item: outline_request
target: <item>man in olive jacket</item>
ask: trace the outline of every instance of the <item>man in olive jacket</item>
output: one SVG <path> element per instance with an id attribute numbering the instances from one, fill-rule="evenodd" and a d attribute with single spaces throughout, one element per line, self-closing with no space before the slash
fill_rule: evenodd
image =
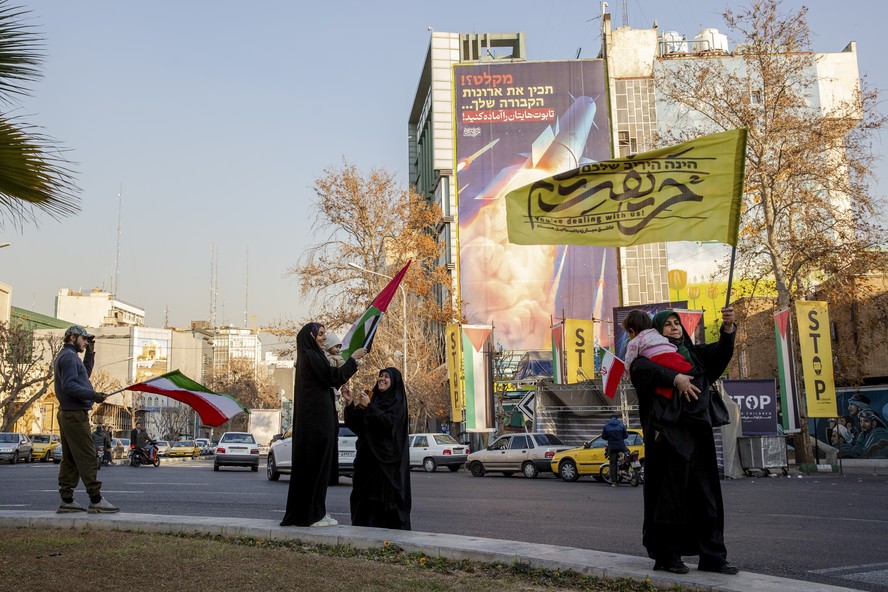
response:
<path id="1" fill-rule="evenodd" d="M 58 418 L 62 451 L 58 480 L 61 502 L 56 513 L 82 512 L 88 510 L 74 500 L 74 489 L 81 480 L 90 498 L 88 513 L 116 513 L 120 510 L 101 496 L 101 482 L 97 480 L 98 462 L 89 423 L 89 414 L 94 402 L 102 403 L 107 395 L 95 392 L 89 380 L 95 361 L 94 336 L 81 326 L 70 326 L 65 333 L 63 346 L 54 360 L 54 386 L 59 405 Z M 84 353 L 84 359 L 80 358 L 79 353 Z"/>

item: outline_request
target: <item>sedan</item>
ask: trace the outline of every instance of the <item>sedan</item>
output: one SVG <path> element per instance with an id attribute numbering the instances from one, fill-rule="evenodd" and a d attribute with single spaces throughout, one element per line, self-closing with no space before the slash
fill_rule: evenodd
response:
<path id="1" fill-rule="evenodd" d="M 47 462 L 52 460 L 53 452 L 56 448 L 61 446 L 60 436 L 55 434 L 33 434 L 29 436 L 33 446 L 32 455 L 33 460 L 38 460 L 42 462 Z"/>
<path id="2" fill-rule="evenodd" d="M 181 441 L 173 442 L 169 450 L 166 455 L 171 458 L 176 457 L 190 457 L 195 460 L 200 457 L 200 449 L 193 439 Z"/>
<path id="3" fill-rule="evenodd" d="M 423 434 L 411 434 L 408 439 L 410 463 L 411 468 L 422 466 L 426 472 L 435 472 L 439 466 L 445 466 L 452 472 L 456 472 L 466 461 L 468 453 L 468 447 L 460 444 L 449 434 L 437 433 L 427 433 Z"/>
<path id="4" fill-rule="evenodd" d="M 214 471 L 218 471 L 223 466 L 248 466 L 254 472 L 258 472 L 259 460 L 259 446 L 253 434 L 246 432 L 226 432 L 220 439 L 215 452 Z"/>
<path id="5" fill-rule="evenodd" d="M 33 455 L 33 446 L 28 436 L 22 433 L 0 432 L 0 460 L 6 460 L 11 464 L 15 464 L 22 460 L 26 462 L 31 462 Z"/>
<path id="6" fill-rule="evenodd" d="M 556 435 L 548 433 L 530 433 L 526 434 L 507 434 L 499 437 L 484 450 L 480 450 L 467 455 L 467 466 L 474 477 L 481 477 L 490 472 L 499 472 L 508 476 L 520 471 L 528 478 L 536 478 L 540 472 L 551 472 L 551 460 L 557 452 L 568 449 Z"/>
<path id="7" fill-rule="evenodd" d="M 156 442 L 155 448 L 156 448 L 158 456 L 167 456 L 171 448 L 170 443 L 166 441 L 161 440 Z"/>
<path id="8" fill-rule="evenodd" d="M 599 476 L 601 465 L 608 462 L 605 453 L 608 442 L 599 436 L 587 442 L 581 447 L 569 449 L 555 455 L 551 460 L 551 470 L 566 481 L 576 481 L 582 476 L 591 476 L 598 481 L 603 480 Z M 639 461 L 644 462 L 643 434 L 642 430 L 628 430 L 629 435 L 625 442 L 631 452 L 639 452 Z"/>

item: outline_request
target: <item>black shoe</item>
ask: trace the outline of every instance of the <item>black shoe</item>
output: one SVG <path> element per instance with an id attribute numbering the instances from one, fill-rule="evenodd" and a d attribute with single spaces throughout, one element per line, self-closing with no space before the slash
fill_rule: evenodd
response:
<path id="1" fill-rule="evenodd" d="M 727 575 L 735 575 L 740 572 L 739 568 L 726 562 L 720 566 L 716 567 L 711 567 L 703 565 L 698 567 L 698 571 L 710 572 L 719 573 Z"/>
<path id="2" fill-rule="evenodd" d="M 689 568 L 680 560 L 676 560 L 668 563 L 655 562 L 653 570 L 656 571 L 662 570 L 677 574 L 686 574 L 689 572 Z"/>

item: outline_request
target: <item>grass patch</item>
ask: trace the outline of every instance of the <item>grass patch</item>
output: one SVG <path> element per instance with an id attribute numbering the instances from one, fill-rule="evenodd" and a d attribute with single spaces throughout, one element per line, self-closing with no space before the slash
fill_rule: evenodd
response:
<path id="1" fill-rule="evenodd" d="M 646 592 L 656 590 L 650 583 L 620 579 L 604 581 L 570 571 L 540 570 L 521 563 L 510 565 L 433 558 L 420 553 L 407 553 L 397 545 L 386 542 L 381 548 L 357 549 L 342 545 L 316 545 L 293 541 L 273 541 L 200 535 L 169 535 L 97 530 L 63 530 L 20 528 L 0 528 L 0 557 L 4 557 L 4 569 L 0 571 L 0 590 L 39 590 L 43 592 L 93 592 L 97 589 L 121 590 L 128 589 L 175 590 L 179 591 L 234 590 L 240 592 L 287 590 L 386 592 L 406 591 L 459 592 L 470 590 L 481 592 L 567 590 L 606 592 Z M 675 586 L 675 592 L 687 589 Z"/>

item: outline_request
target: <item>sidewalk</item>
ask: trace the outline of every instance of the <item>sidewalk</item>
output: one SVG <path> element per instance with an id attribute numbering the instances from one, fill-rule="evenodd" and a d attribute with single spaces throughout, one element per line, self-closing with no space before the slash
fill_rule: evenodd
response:
<path id="1" fill-rule="evenodd" d="M 520 562 L 535 568 L 551 570 L 569 570 L 600 578 L 627 578 L 637 581 L 649 581 L 658 588 L 667 589 L 676 584 L 700 590 L 735 592 L 839 592 L 853 589 L 745 572 L 732 576 L 696 571 L 692 563 L 690 574 L 678 575 L 652 570 L 652 559 L 553 545 L 545 545 L 456 535 L 342 526 L 318 528 L 281 527 L 273 520 L 180 516 L 126 513 L 94 515 L 84 513 L 59 515 L 53 512 L 19 511 L 0 511 L 0 526 L 23 528 L 97 529 L 174 534 L 201 534 L 228 537 L 246 537 L 263 540 L 297 540 L 308 543 L 330 545 L 346 545 L 356 548 L 381 547 L 385 540 L 397 545 L 407 552 L 421 552 L 428 556 L 448 559 L 510 564 Z"/>

